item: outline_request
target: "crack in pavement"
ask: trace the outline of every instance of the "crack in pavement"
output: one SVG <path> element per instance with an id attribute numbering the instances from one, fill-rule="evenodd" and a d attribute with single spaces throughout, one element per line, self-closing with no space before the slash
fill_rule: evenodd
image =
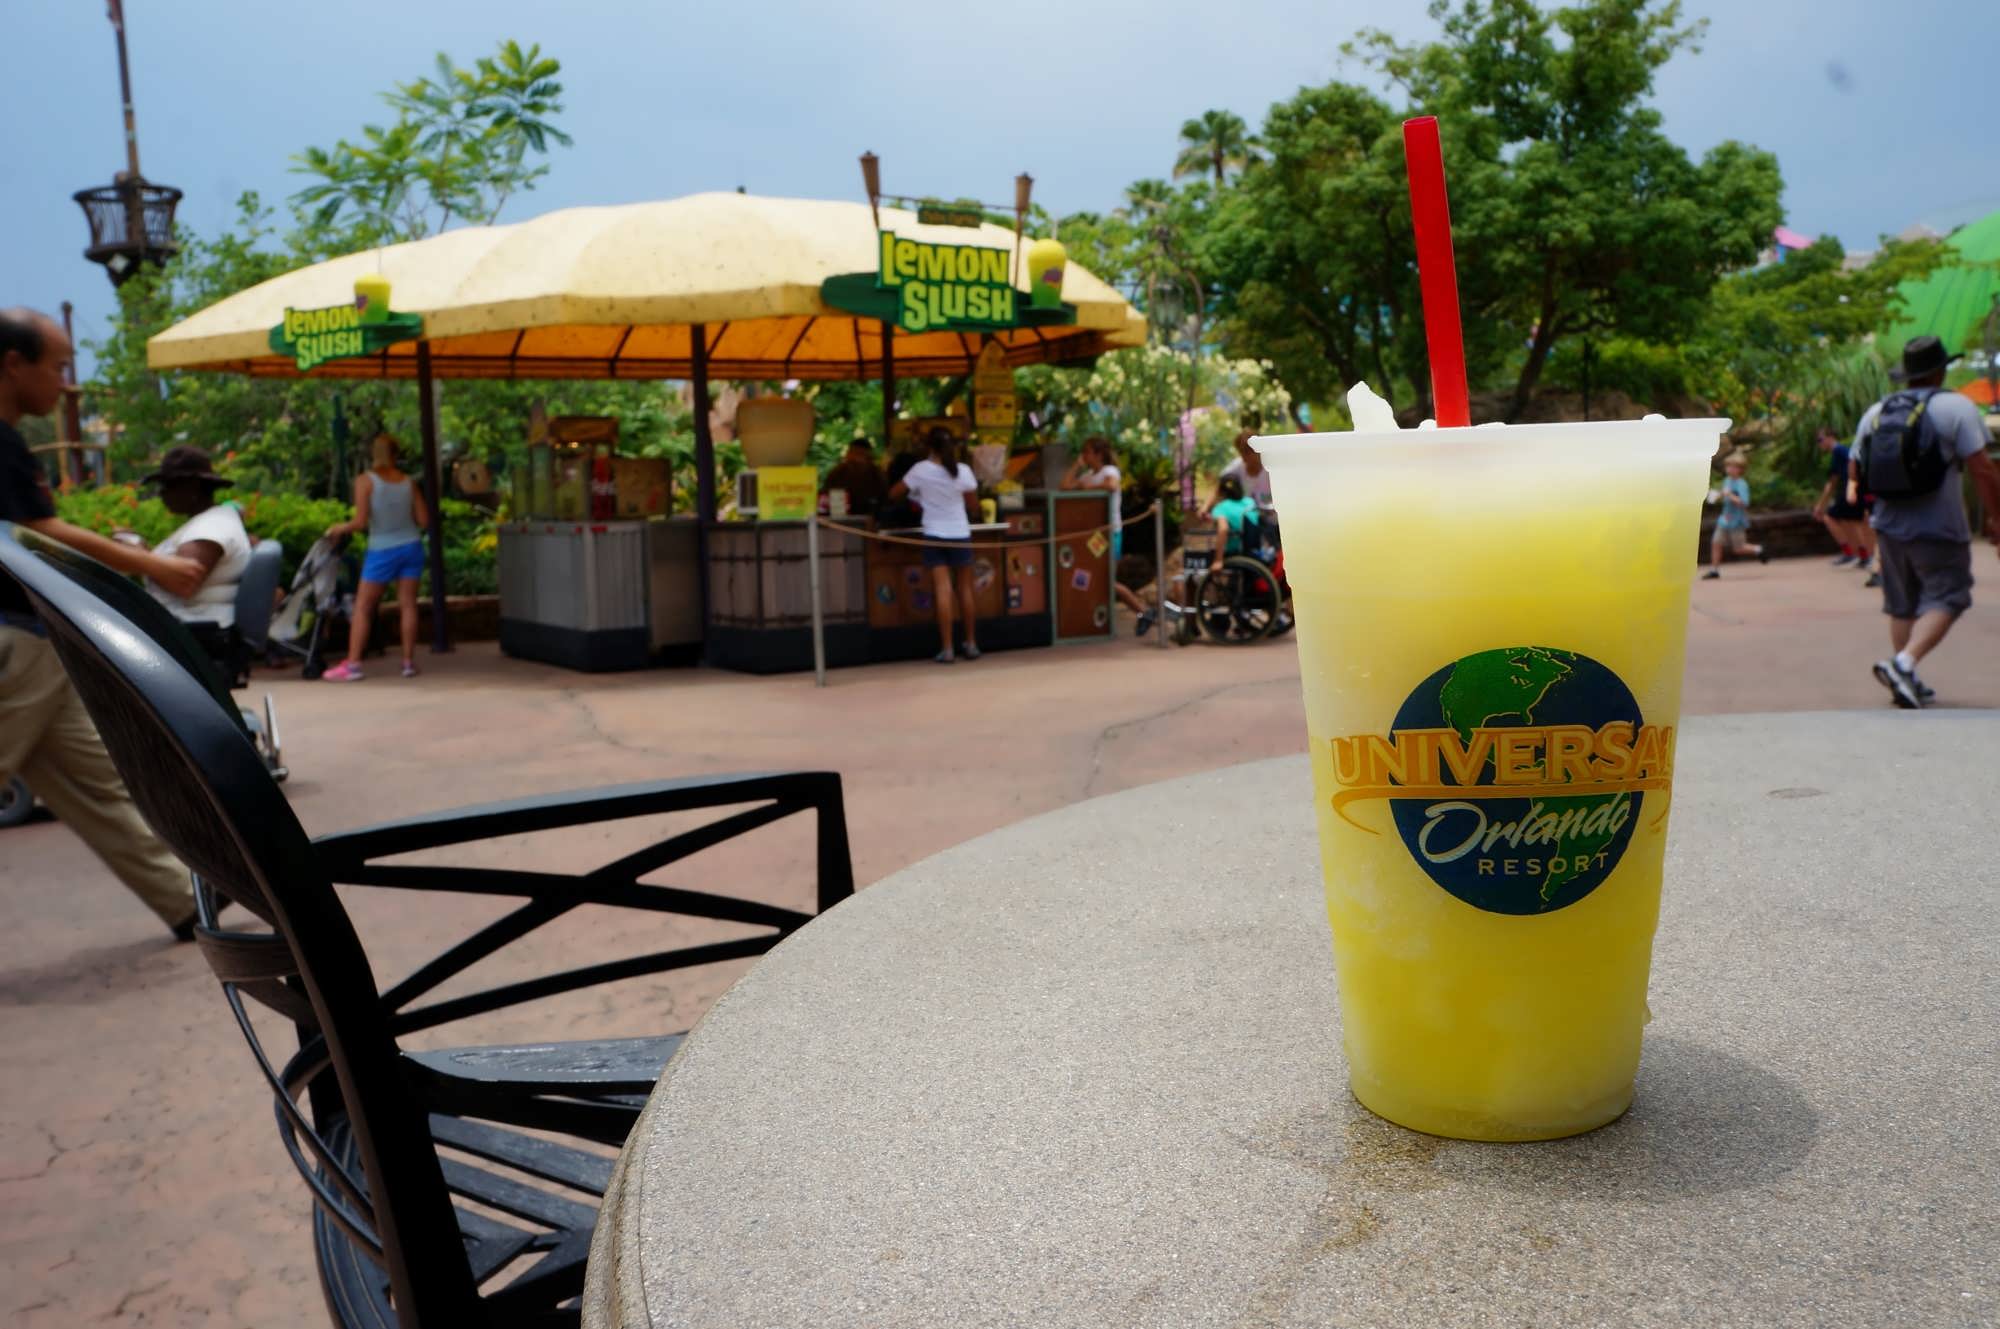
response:
<path id="1" fill-rule="evenodd" d="M 63 1146 L 53 1132 L 38 1122 L 31 1128 L 43 1135 L 51 1152 L 43 1164 L 36 1170 L 29 1173 L 0 1175 L 0 1184 L 45 1178 L 55 1162 L 63 1156 L 77 1148 L 87 1147 L 90 1141 L 86 1141 L 83 1145 L 68 1147 Z"/>
<path id="2" fill-rule="evenodd" d="M 621 750 L 655 759 L 672 761 L 675 754 L 613 736 L 602 728 L 589 702 L 578 688 L 562 688 L 558 696 L 577 710 L 590 734 L 606 745 Z"/>
<path id="3" fill-rule="evenodd" d="M 1104 749 L 1114 734 L 1167 719 L 1199 704 L 1236 690 L 1293 682 L 1293 675 L 1287 674 L 1276 678 L 1234 680 L 1197 693 L 1158 711 L 1109 724 L 1100 730 L 1092 746 L 1089 772 L 1085 779 L 1081 797 L 1086 798 L 1094 796 L 1096 782 L 1101 774 Z"/>
<path id="4" fill-rule="evenodd" d="M 163 1279 L 156 1283 L 130 1290 L 122 1296 L 112 1311 L 96 1318 L 103 1319 L 123 1318 L 129 1303 L 136 1299 L 164 1289 L 169 1285 L 170 1280 Z"/>

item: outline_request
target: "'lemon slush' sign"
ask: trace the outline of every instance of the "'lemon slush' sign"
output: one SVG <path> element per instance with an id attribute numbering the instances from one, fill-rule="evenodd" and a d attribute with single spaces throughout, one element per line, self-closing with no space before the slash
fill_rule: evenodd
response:
<path id="1" fill-rule="evenodd" d="M 933 244 L 899 237 L 888 231 L 879 232 L 878 287 L 898 293 L 896 324 L 902 330 L 911 334 L 955 326 L 1015 327 L 1017 292 L 1011 283 L 1009 251 L 970 245 Z"/>
<path id="2" fill-rule="evenodd" d="M 392 313 L 389 309 L 389 282 L 381 277 L 365 277 L 355 282 L 355 299 L 349 303 L 315 309 L 285 309 L 282 323 L 270 331 L 267 342 L 274 352 L 291 357 L 299 373 L 306 373 L 328 361 L 377 353 L 392 344 L 421 337 L 423 328 L 421 315 Z"/>

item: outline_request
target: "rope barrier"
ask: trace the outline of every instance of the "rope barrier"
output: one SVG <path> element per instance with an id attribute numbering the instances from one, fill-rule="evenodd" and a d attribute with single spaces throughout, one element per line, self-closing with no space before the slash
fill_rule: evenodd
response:
<path id="1" fill-rule="evenodd" d="M 1011 540 L 996 542 L 941 540 L 887 534 L 855 526 L 824 516 L 817 516 L 813 519 L 821 527 L 884 543 L 923 548 L 962 549 L 1007 549 L 1030 543 L 1043 543 L 1053 540 L 1081 539 L 1134 525 L 1159 512 L 1160 506 L 1157 501 L 1146 509 L 1115 524 L 1106 523 L 1090 528 L 1057 532 L 1024 533 Z"/>

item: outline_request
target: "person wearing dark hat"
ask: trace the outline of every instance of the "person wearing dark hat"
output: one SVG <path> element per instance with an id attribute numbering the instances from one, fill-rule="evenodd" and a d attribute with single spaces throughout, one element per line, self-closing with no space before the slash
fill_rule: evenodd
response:
<path id="1" fill-rule="evenodd" d="M 145 824 L 22 588 L 0 573 L 0 783 L 18 774 L 50 809 L 91 847 L 117 877 L 182 941 L 192 941 L 195 913 L 189 872 Z M 16 426 L 22 417 L 47 415 L 61 399 L 71 349 L 61 326 L 34 310 L 0 310 L 0 518 L 91 556 L 120 571 L 196 586 L 205 571 L 191 559 L 134 549 L 57 518 L 45 478 Z"/>
<path id="2" fill-rule="evenodd" d="M 1963 478 L 1969 474 L 1978 487 L 1991 538 L 2000 546 L 2000 469 L 1987 454 L 1989 439 L 1980 411 L 1967 397 L 1943 388 L 1946 369 L 1954 359 L 1936 336 L 1913 337 L 1904 347 L 1901 366 L 1891 374 L 1902 386 L 1864 413 L 1851 448 L 1847 502 L 1856 503 L 1864 491 L 1876 497 L 1869 521 L 1876 535 L 1879 569 L 1893 655 L 1875 663 L 1871 670 L 1899 708 L 1922 709 L 1934 694 L 1918 677 L 1918 664 L 1939 644 L 1972 601 L 1971 535 L 1963 495 Z"/>
<path id="3" fill-rule="evenodd" d="M 156 471 L 144 477 L 143 483 L 158 486 L 161 502 L 170 512 L 188 519 L 152 551 L 192 561 L 203 569 L 202 577 L 190 591 L 171 588 L 149 577 L 148 590 L 178 617 L 188 622 L 206 622 L 225 628 L 233 625 L 237 587 L 250 563 L 251 543 L 239 512 L 232 504 L 215 502 L 215 493 L 233 482 L 213 471 L 209 454 L 196 446 L 177 446 L 168 450 Z"/>

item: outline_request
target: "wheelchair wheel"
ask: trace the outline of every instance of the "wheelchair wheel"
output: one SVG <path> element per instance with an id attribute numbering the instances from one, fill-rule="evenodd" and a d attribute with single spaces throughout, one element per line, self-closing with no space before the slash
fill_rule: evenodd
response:
<path id="1" fill-rule="evenodd" d="M 0 830 L 25 823 L 33 815 L 35 800 L 29 788 L 19 777 L 0 782 Z"/>
<path id="2" fill-rule="evenodd" d="M 1257 560 L 1233 555 L 1201 581 L 1194 613 L 1203 634 L 1220 643 L 1232 645 L 1250 644 L 1268 635 L 1280 616 L 1281 600 L 1275 577 Z"/>

